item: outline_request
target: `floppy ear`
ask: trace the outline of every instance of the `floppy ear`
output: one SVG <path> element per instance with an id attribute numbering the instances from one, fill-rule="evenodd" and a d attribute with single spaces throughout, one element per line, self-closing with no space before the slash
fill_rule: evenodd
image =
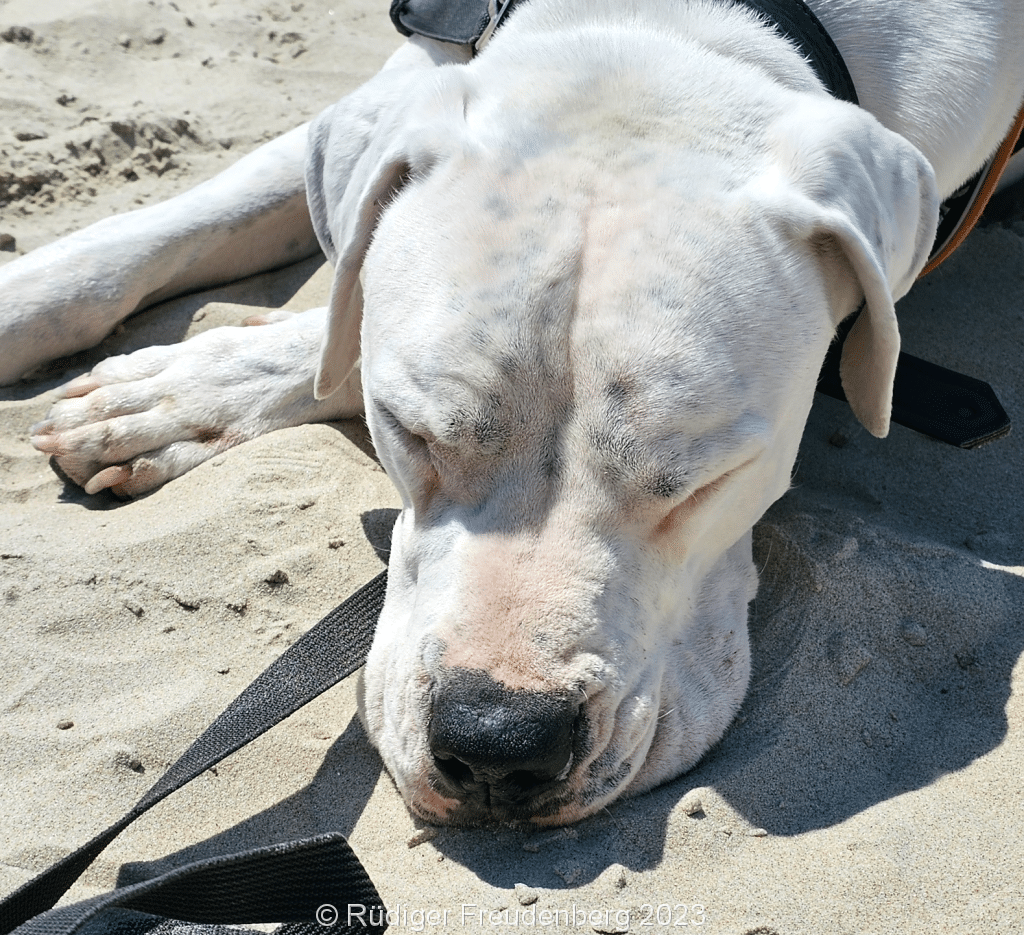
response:
<path id="1" fill-rule="evenodd" d="M 894 303 L 909 290 L 926 261 L 937 226 L 939 201 L 932 167 L 921 152 L 899 135 L 888 130 L 862 108 L 829 99 L 805 104 L 779 123 L 776 147 L 781 173 L 766 187 L 774 208 L 797 236 L 807 241 L 825 236 L 835 239 L 853 268 L 866 303 L 844 344 L 840 367 L 843 390 L 858 420 L 877 438 L 888 434 L 891 411 L 893 382 L 900 345 Z"/>
<path id="2" fill-rule="evenodd" d="M 316 233 L 325 252 L 335 265 L 326 329 L 314 389 L 316 399 L 327 398 L 344 384 L 359 358 L 359 337 L 362 313 L 362 293 L 359 278 L 362 264 L 382 213 L 406 184 L 423 177 L 466 141 L 466 126 L 464 116 L 467 88 L 458 68 L 445 68 L 426 75 L 421 72 L 401 74 L 376 101 L 376 113 L 354 113 L 344 102 L 326 111 L 310 126 L 307 195 Z"/>

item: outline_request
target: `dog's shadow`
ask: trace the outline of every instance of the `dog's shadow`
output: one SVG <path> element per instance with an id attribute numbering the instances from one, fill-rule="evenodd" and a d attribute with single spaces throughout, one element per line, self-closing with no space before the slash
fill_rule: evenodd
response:
<path id="1" fill-rule="evenodd" d="M 293 795 L 219 833 L 156 860 L 125 863 L 119 870 L 117 886 L 122 887 L 156 876 L 191 862 L 265 846 L 269 844 L 310 837 L 327 832 L 340 832 L 348 836 L 358 821 L 376 785 L 382 764 L 376 750 L 369 744 L 358 717 L 353 715 L 344 731 L 331 745 L 313 779 Z"/>
<path id="2" fill-rule="evenodd" d="M 892 563 L 892 544 L 857 519 L 838 514 L 824 522 L 785 500 L 755 529 L 755 555 L 763 582 L 750 619 L 753 672 L 750 691 L 738 718 L 721 742 L 690 773 L 649 793 L 619 801 L 571 829 L 499 831 L 501 846 L 495 847 L 495 830 L 440 830 L 431 842 L 442 854 L 497 888 L 509 889 L 523 879 L 551 889 L 571 889 L 592 881 L 614 862 L 637 872 L 656 868 L 664 861 L 668 835 L 682 823 L 704 831 L 792 836 L 836 825 L 876 804 L 927 785 L 992 750 L 1005 737 L 1011 671 L 1024 646 L 1013 608 L 1020 606 L 1024 580 L 997 568 L 966 565 L 963 554 L 940 546 L 918 548 Z M 214 836 L 157 861 L 124 865 L 118 883 L 124 885 L 194 860 L 330 831 L 350 833 L 363 814 L 383 767 L 354 715 L 307 786 L 267 809 Z M 876 574 L 870 593 L 845 591 L 833 565 L 856 558 Z M 362 518 L 368 536 L 385 556 L 393 510 Z M 684 815 L 679 801 L 696 787 L 704 807 Z M 928 592 L 945 576 L 958 583 L 937 596 Z M 374 880 L 387 900 L 387 878 Z M 987 606 L 984 619 L 965 610 Z"/>

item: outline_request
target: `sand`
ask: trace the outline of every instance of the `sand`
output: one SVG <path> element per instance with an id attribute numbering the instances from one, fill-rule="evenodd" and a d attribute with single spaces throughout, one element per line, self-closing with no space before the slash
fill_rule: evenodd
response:
<path id="1" fill-rule="evenodd" d="M 1024 931 L 1024 670 L 1024 499 L 1021 495 L 1024 431 L 975 452 L 958 451 L 897 426 L 880 442 L 860 428 L 845 405 L 819 396 L 805 434 L 794 485 L 754 531 L 762 584 L 750 618 L 755 663 L 751 689 L 735 726 L 694 771 L 651 794 L 622 802 L 573 828 L 541 832 L 428 830 L 409 816 L 354 716 L 354 685 L 343 684 L 149 813 L 108 849 L 71 892 L 78 899 L 200 857 L 337 829 L 347 834 L 390 907 L 407 910 L 395 930 L 475 933 L 543 928 L 525 910 L 573 910 L 545 928 L 564 932 L 911 933 Z M 146 498 L 126 503 L 66 486 L 28 444 L 26 427 L 46 415 L 53 388 L 103 356 L 237 322 L 258 307 L 321 305 L 330 279 L 320 259 L 276 273 L 170 303 L 136 317 L 99 349 L 65 362 L 42 379 L 0 390 L 0 893 L 7 893 L 95 834 L 132 805 L 232 698 L 319 617 L 381 568 L 398 500 L 357 422 L 302 426 L 230 450 Z M 8 0 L 0 3 L 0 256 L 3 262 L 93 220 L 179 192 L 317 111 L 370 75 L 398 41 L 382 4 L 358 0 L 294 3 Z M 899 314 L 908 351 L 989 381 L 1019 423 L 1024 412 L 1024 222 L 979 229 L 956 257 L 903 300 Z M 447 925 L 430 924 L 414 910 L 448 910 Z"/>

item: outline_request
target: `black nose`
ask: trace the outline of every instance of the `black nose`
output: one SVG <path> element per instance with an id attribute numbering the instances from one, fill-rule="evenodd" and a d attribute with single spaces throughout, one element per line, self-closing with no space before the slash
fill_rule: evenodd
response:
<path id="1" fill-rule="evenodd" d="M 579 713 L 579 701 L 545 692 L 506 688 L 483 671 L 451 668 L 433 693 L 428 738 L 436 767 L 456 794 L 486 806 L 520 804 L 563 778 L 571 764 L 574 729 Z"/>

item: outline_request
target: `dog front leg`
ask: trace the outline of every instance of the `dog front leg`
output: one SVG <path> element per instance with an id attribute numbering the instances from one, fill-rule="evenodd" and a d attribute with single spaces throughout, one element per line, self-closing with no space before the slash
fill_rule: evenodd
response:
<path id="1" fill-rule="evenodd" d="M 354 416 L 363 410 L 358 368 L 330 400 L 315 401 L 312 387 L 327 310 L 315 309 L 258 327 L 217 327 L 181 343 L 144 348 L 128 355 L 110 357 L 57 391 L 58 398 L 44 420 L 31 428 L 31 443 L 40 451 L 55 458 L 65 475 L 93 494 L 108 487 L 121 496 L 141 495 L 235 445 L 277 429 L 311 422 Z"/>
<path id="2" fill-rule="evenodd" d="M 161 205 L 105 221 L 32 254 L 0 271 L 0 343 L 7 355 L 0 364 L 0 381 L 15 379 L 34 365 L 93 344 L 131 312 L 172 296 L 298 260 L 318 249 L 304 191 L 309 128 L 301 127 L 252 153 L 210 182 Z M 258 328 L 223 327 L 210 330 L 180 344 L 149 348 L 106 360 L 56 391 L 57 399 L 46 418 L 31 429 L 32 445 L 55 458 L 66 475 L 92 493 L 108 488 L 128 497 L 144 493 L 230 447 L 268 431 L 305 422 L 351 416 L 363 411 L 359 370 L 354 367 L 330 399 L 316 400 L 312 387 L 326 322 L 325 308 L 298 314 L 271 312 L 249 318 Z M 391 57 L 380 74 L 328 111 L 340 126 L 343 154 L 329 182 L 343 190 L 380 117 L 406 85 L 434 66 L 469 60 L 469 49 L 426 40 L 410 40 Z M 351 297 L 355 309 L 362 305 L 357 285 Z"/>
<path id="3" fill-rule="evenodd" d="M 107 219 L 35 251 L 0 269 L 0 384 L 11 383 L 39 364 L 97 344 L 125 317 L 160 300 L 291 263 L 315 253 L 318 248 L 306 205 L 303 171 L 308 124 L 260 147 L 214 178 L 166 202 Z"/>

